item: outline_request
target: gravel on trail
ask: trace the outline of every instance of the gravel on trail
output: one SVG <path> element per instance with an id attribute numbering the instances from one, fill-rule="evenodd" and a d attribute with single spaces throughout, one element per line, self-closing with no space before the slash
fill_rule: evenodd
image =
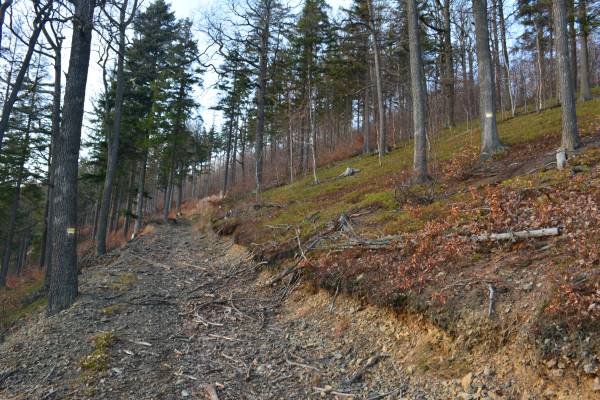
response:
<path id="1" fill-rule="evenodd" d="M 360 338 L 343 336 L 344 318 L 352 318 L 353 308 L 332 327 L 327 318 L 337 321 L 335 304 L 294 314 L 289 309 L 303 303 L 300 277 L 292 275 L 273 288 L 265 284 L 264 274 L 243 248 L 208 233 L 202 233 L 182 219 L 176 224 L 152 225 L 145 234 L 100 259 L 97 265 L 84 269 L 80 277 L 80 296 L 74 306 L 50 318 L 40 311 L 21 324 L 0 346 L 0 399 L 308 399 L 312 398 L 399 399 L 436 399 L 457 398 L 456 382 L 427 382 L 422 385 L 411 384 L 394 356 L 378 345 L 377 336 L 390 336 L 367 322 Z"/>

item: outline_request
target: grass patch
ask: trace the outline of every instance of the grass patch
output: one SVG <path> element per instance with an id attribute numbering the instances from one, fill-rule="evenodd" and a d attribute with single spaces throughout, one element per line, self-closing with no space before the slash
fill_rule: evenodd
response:
<path id="1" fill-rule="evenodd" d="M 119 275 L 117 279 L 111 284 L 111 288 L 116 291 L 123 291 L 130 287 L 135 281 L 136 283 L 137 278 L 136 274 L 132 273 L 125 273 L 120 275 Z"/>
<path id="2" fill-rule="evenodd" d="M 110 359 L 110 348 L 116 343 L 117 339 L 116 335 L 111 331 L 101 333 L 93 337 L 92 340 L 93 349 L 92 353 L 86 356 L 81 360 L 80 364 L 83 369 L 92 372 L 103 372 L 107 370 Z"/>

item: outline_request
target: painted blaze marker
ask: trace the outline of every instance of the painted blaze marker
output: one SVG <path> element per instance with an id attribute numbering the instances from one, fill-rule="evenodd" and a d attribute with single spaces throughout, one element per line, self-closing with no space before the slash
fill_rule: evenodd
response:
<path id="1" fill-rule="evenodd" d="M 76 231 L 76 229 L 74 228 L 67 228 L 67 234 L 68 236 L 72 236 L 75 235 Z"/>

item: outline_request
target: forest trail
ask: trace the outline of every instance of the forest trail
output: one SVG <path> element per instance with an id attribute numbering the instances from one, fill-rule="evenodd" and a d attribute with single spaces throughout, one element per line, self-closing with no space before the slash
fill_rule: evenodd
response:
<path id="1" fill-rule="evenodd" d="M 150 399 L 211 398 L 208 392 L 214 388 L 219 399 L 299 399 L 316 398 L 399 399 L 431 399 L 454 398 L 456 380 L 411 384 L 399 364 L 392 342 L 398 335 L 390 318 L 369 307 L 362 307 L 348 299 L 337 299 L 337 305 L 321 292 L 309 293 L 295 277 L 276 288 L 266 285 L 267 274 L 260 274 L 243 248 L 207 233 L 201 233 L 186 220 L 175 224 L 151 225 L 142 236 L 104 257 L 99 265 L 84 269 L 81 275 L 80 296 L 73 307 L 53 317 L 47 317 L 41 312 L 27 320 L 0 345 L 0 399 Z"/>

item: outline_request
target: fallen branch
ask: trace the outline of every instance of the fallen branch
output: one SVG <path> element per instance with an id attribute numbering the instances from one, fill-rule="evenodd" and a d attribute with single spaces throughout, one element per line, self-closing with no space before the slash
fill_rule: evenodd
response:
<path id="1" fill-rule="evenodd" d="M 492 284 L 488 284 L 489 297 L 488 312 L 488 318 L 492 318 L 491 317 L 494 311 L 494 298 L 495 290 L 493 285 Z"/>
<path id="2" fill-rule="evenodd" d="M 335 396 L 344 397 L 355 397 L 358 395 L 351 393 L 345 392 L 341 392 L 328 387 L 324 388 L 317 387 L 313 387 L 314 390 L 319 393 L 326 394 L 330 394 Z"/>
<path id="3" fill-rule="evenodd" d="M 271 286 L 277 283 L 290 274 L 296 272 L 299 268 L 300 259 L 292 265 L 278 274 L 270 280 L 267 282 L 267 286 Z"/>
<path id="4" fill-rule="evenodd" d="M 344 383 L 347 384 L 351 384 L 356 382 L 360 380 L 366 371 L 371 367 L 375 365 L 382 359 L 388 357 L 388 355 L 380 354 L 376 354 L 368 359 L 366 364 L 349 377 Z"/>
<path id="5" fill-rule="evenodd" d="M 535 238 L 551 236 L 556 236 L 561 234 L 561 227 L 553 227 L 551 228 L 547 228 L 532 230 L 526 230 L 514 232 L 495 233 L 480 235 L 472 235 L 471 240 L 476 242 L 489 241 L 511 240 L 513 242 L 520 239 Z"/>
<path id="6" fill-rule="evenodd" d="M 290 360 L 286 353 L 286 362 L 288 365 L 300 367 L 302 368 L 314 370 L 320 372 L 320 369 L 316 367 L 306 364 L 297 362 Z"/>

